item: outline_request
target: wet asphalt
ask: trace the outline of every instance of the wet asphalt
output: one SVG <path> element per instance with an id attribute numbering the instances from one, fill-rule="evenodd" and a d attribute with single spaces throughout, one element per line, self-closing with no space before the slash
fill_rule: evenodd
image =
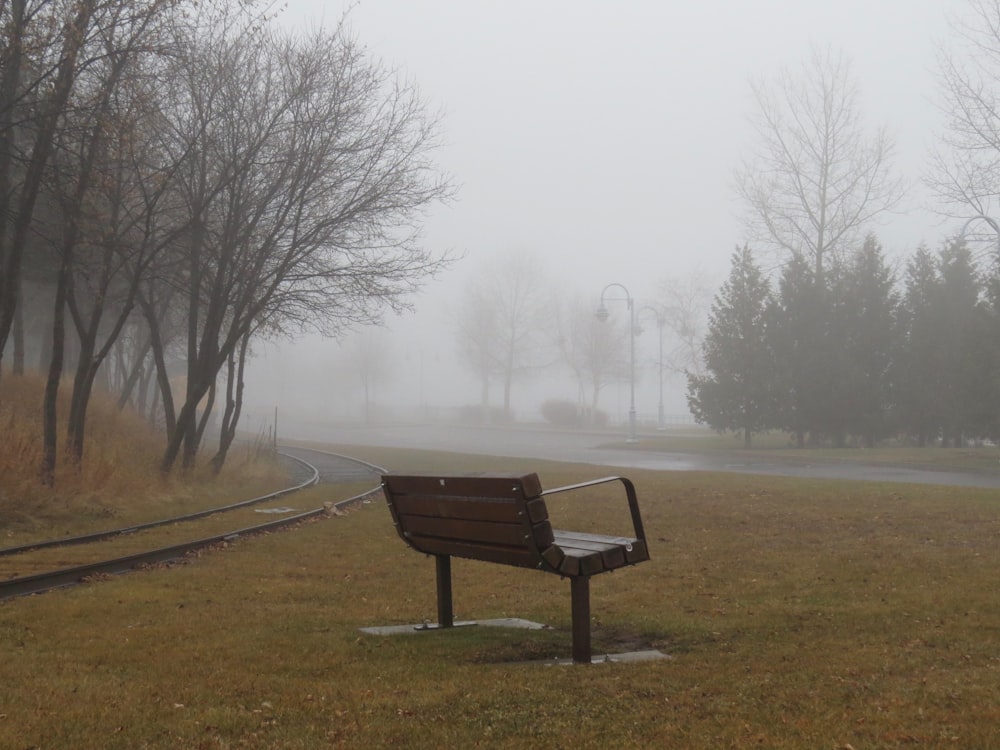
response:
<path id="1" fill-rule="evenodd" d="M 573 462 L 612 467 L 672 471 L 713 471 L 812 478 L 929 484 L 973 487 L 1000 488 L 1000 450 L 996 471 L 962 471 L 845 461 L 805 461 L 795 456 L 742 456 L 737 450 L 729 453 L 666 452 L 645 450 L 625 443 L 624 434 L 560 431 L 543 429 L 485 428 L 451 425 L 338 426 L 314 424 L 286 424 L 283 437 L 344 445 L 360 445 L 437 450 L 473 454 Z"/>

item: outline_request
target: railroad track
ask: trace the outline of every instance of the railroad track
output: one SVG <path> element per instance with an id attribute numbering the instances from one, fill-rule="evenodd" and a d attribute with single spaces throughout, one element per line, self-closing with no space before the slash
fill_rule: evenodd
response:
<path id="1" fill-rule="evenodd" d="M 290 527 L 308 520 L 336 513 L 379 491 L 378 479 L 383 468 L 347 456 L 301 447 L 282 447 L 281 457 L 292 464 L 293 485 L 267 495 L 186 515 L 75 537 L 42 541 L 0 550 L 0 600 L 36 593 L 179 559 L 193 552 L 243 537 Z M 370 480 L 376 482 L 375 486 L 338 502 L 327 502 L 318 507 L 305 510 L 284 505 L 276 506 L 275 501 L 286 501 L 298 491 L 317 484 L 362 484 Z M 273 520 L 260 522 L 261 514 L 281 516 Z"/>

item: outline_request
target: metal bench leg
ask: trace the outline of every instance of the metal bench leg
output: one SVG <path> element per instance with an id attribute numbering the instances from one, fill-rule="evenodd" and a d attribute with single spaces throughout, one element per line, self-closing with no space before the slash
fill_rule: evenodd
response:
<path id="1" fill-rule="evenodd" d="M 589 585 L 589 577 L 585 576 L 571 577 L 572 642 L 572 655 L 574 663 L 591 663 L 591 639 Z"/>
<path id="2" fill-rule="evenodd" d="M 438 623 L 441 628 L 449 628 L 454 626 L 451 569 L 451 559 L 449 555 L 436 555 L 437 600 L 438 612 Z"/>

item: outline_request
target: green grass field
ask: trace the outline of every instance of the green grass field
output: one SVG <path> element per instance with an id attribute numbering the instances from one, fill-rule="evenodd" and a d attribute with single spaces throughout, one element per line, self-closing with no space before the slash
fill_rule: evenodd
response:
<path id="1" fill-rule="evenodd" d="M 0 748 L 47 748 L 561 748 L 988 748 L 1000 746 L 1000 503 L 996 491 L 711 474 L 628 471 L 637 486 L 653 560 L 592 580 L 594 653 L 656 648 L 672 657 L 660 662 L 561 667 L 536 662 L 570 654 L 569 584 L 553 575 L 461 560 L 454 562 L 455 615 L 460 619 L 521 617 L 554 625 L 548 632 L 475 628 L 398 637 L 363 636 L 359 627 L 419 622 L 435 617 L 434 562 L 406 548 L 396 535 L 382 501 L 288 532 L 235 543 L 173 568 L 148 571 L 0 604 Z M 588 466 L 342 446 L 337 449 L 400 471 L 537 471 L 547 487 L 618 473 Z M 624 499 L 611 486 L 606 498 L 555 495 L 551 510 L 557 526 L 606 529 L 628 522 Z"/>

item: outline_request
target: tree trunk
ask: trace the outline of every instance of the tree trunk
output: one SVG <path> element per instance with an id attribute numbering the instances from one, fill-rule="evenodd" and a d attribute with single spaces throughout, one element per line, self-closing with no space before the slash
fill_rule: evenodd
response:
<path id="1" fill-rule="evenodd" d="M 175 464 L 185 440 L 189 424 L 193 424 L 196 418 L 196 410 L 197 402 L 189 399 L 181 408 L 176 417 L 176 422 L 173 430 L 168 433 L 168 441 L 161 462 L 160 469 L 163 474 L 169 474 Z"/>
<path id="2" fill-rule="evenodd" d="M 503 408 L 504 420 L 508 423 L 512 422 L 511 405 L 512 376 L 508 375 L 504 383 L 504 399 Z"/>
<path id="3" fill-rule="evenodd" d="M 130 369 L 122 386 L 117 403 L 118 410 L 122 410 L 128 403 L 135 388 L 138 384 L 142 393 L 142 384 L 146 379 L 146 371 L 145 362 L 151 348 L 151 343 L 148 337 Z M 145 401 L 143 392 L 138 405 L 140 412 Z"/>
<path id="4" fill-rule="evenodd" d="M 482 423 L 488 425 L 490 422 L 489 391 L 489 379 L 488 375 L 484 375 L 482 380 L 481 391 L 481 401 Z"/>
<path id="5" fill-rule="evenodd" d="M 228 455 L 229 450 L 235 438 L 237 426 L 241 414 L 244 390 L 244 378 L 246 354 L 248 349 L 249 336 L 245 336 L 240 347 L 238 365 L 234 367 L 234 357 L 230 355 L 227 385 L 226 409 L 220 432 L 219 450 L 212 460 L 212 467 L 215 474 L 220 472 Z M 275 417 L 275 432 L 276 428 L 277 417 Z"/>
<path id="6" fill-rule="evenodd" d="M 153 368 L 143 366 L 141 370 L 136 397 L 133 402 L 136 411 L 141 414 L 145 414 L 150 400 L 150 384 L 153 377 Z M 156 424 L 153 419 L 154 414 L 152 409 L 150 409 L 150 424 Z M 154 403 L 156 399 L 156 390 L 154 387 L 152 397 Z"/>
<path id="7" fill-rule="evenodd" d="M 157 383 L 164 414 L 165 424 L 165 430 L 169 441 L 176 430 L 176 412 L 165 358 L 164 343 L 161 333 L 159 321 L 152 304 L 144 296 L 140 295 L 138 301 L 149 328 L 150 338 L 150 345 L 154 361 Z M 154 408 L 157 400 L 153 399 Z M 156 421 L 151 417 L 150 422 Z"/>
<path id="8" fill-rule="evenodd" d="M 8 286 L 8 274 L 16 270 L 7 264 L 8 254 L 14 251 L 7 248 L 8 234 L 8 217 L 12 215 L 11 184 L 11 172 L 13 163 L 14 123 L 15 116 L 14 105 L 20 85 L 25 29 L 26 0 L 12 0 L 9 6 L 9 20 L 5 35 L 6 46 L 0 80 L 0 99 L 4 104 L 0 109 L 0 306 L 5 305 L 6 290 Z M 0 341 L 0 362 L 3 358 L 5 342 Z M 20 310 L 20 306 L 15 304 L 14 310 Z"/>
<path id="9" fill-rule="evenodd" d="M 69 415 L 67 425 L 67 438 L 68 446 L 72 459 L 77 463 L 82 462 L 86 416 L 86 412 L 93 384 L 95 368 L 92 363 L 94 353 L 92 341 L 81 342 L 80 357 L 77 364 L 70 403 Z"/>
<path id="10" fill-rule="evenodd" d="M 70 272 L 70 261 L 65 255 L 60 265 L 55 296 L 52 336 L 53 348 L 43 400 L 43 453 L 40 471 L 41 481 L 48 486 L 54 486 L 57 455 L 57 403 L 59 386 L 62 374 L 65 338 L 65 311 Z"/>
<path id="11" fill-rule="evenodd" d="M 214 407 L 216 396 L 217 383 L 214 379 L 208 391 L 202 412 L 197 424 L 197 428 L 195 432 L 195 443 L 192 447 L 185 446 L 185 468 L 191 468 L 194 464 L 194 459 L 201 445 L 207 425 L 211 420 L 214 413 Z M 186 460 L 190 457 L 189 461 Z"/>
<path id="12" fill-rule="evenodd" d="M 148 414 L 147 421 L 152 425 L 156 425 L 157 421 L 157 416 L 160 410 L 162 403 L 162 395 L 159 389 L 154 387 L 152 390 L 148 403 Z M 144 397 L 143 399 L 143 403 L 147 403 Z M 151 376 L 147 378 L 147 380 L 151 379 Z"/>
<path id="13" fill-rule="evenodd" d="M 25 344 L 24 321 L 24 311 L 23 286 L 19 281 L 18 286 L 18 303 L 15 309 L 15 314 L 13 324 L 13 352 L 12 373 L 17 376 L 23 376 L 25 364 Z"/>

